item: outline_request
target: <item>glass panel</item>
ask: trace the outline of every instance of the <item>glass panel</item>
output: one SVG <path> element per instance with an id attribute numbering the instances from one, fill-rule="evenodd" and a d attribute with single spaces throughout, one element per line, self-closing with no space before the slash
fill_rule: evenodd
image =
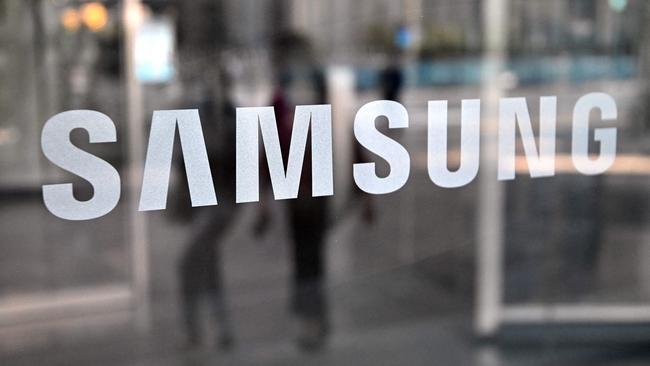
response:
<path id="1" fill-rule="evenodd" d="M 650 309 L 648 204 L 648 84 L 650 3 L 642 0 L 215 0 L 31 0 L 0 0 L 0 285 L 0 364 L 201 364 L 223 359 L 232 364 L 558 364 L 638 364 L 648 357 L 637 349 L 612 347 L 624 341 L 647 341 Z M 72 221 L 53 214 L 77 202 L 104 196 L 111 174 L 92 181 L 86 171 L 66 172 L 83 154 L 69 150 L 59 162 L 43 152 L 43 127 L 51 117 L 68 110 L 97 110 L 114 123 L 116 142 L 94 143 L 91 130 L 113 131 L 101 118 L 80 121 L 88 125 L 70 132 L 71 143 L 118 171 L 121 197 L 114 208 L 98 217 Z M 56 200 L 46 208 L 42 185 L 72 183 L 75 200 Z M 506 342 L 474 342 L 486 334 Z"/>
<path id="2" fill-rule="evenodd" d="M 557 95 L 556 175 L 552 178 L 530 179 L 524 165 L 516 180 L 507 184 L 506 233 L 506 301 L 510 303 L 540 303 L 645 304 L 649 298 L 645 260 L 648 248 L 646 210 L 647 150 L 644 146 L 647 137 L 645 97 L 646 47 L 642 24 L 645 14 L 641 3 L 576 1 L 548 6 L 540 2 L 512 1 L 511 6 L 515 31 L 510 34 L 511 52 L 509 69 L 518 83 L 506 94 L 527 97 L 532 121 L 538 125 L 539 107 L 538 98 L 545 95 Z M 572 161 L 573 106 L 581 96 L 594 91 L 603 91 L 615 98 L 618 110 L 617 126 L 617 160 L 604 175 L 586 176 L 576 171 Z M 601 147 L 595 140 L 588 145 L 590 154 L 598 154 Z M 594 127 L 612 124 L 595 122 Z M 598 112 L 592 112 L 591 118 L 598 118 Z"/>
<path id="3" fill-rule="evenodd" d="M 99 110 L 120 121 L 122 111 L 120 69 L 119 24 L 113 20 L 102 33 L 71 31 L 59 22 L 59 13 L 64 20 L 65 7 L 49 2 L 28 2 L 10 1 L 2 4 L 2 32 L 0 108 L 3 117 L 0 123 L 0 188 L 0 225 L 2 254 L 0 261 L 0 292 L 5 300 L 20 295 L 46 294 L 56 291 L 105 285 L 127 284 L 129 280 L 129 251 L 125 205 L 121 204 L 110 214 L 97 220 L 82 222 L 63 220 L 51 214 L 42 203 L 41 185 L 73 182 L 75 196 L 82 201 L 92 197 L 93 189 L 87 181 L 59 169 L 44 158 L 40 150 L 41 129 L 47 119 L 55 114 L 66 110 L 83 108 Z M 90 144 L 85 130 L 74 130 L 70 138 L 76 146 L 102 157 L 121 171 L 125 160 L 122 141 L 112 144 Z M 119 134 L 123 135 L 123 123 L 118 123 Z"/>

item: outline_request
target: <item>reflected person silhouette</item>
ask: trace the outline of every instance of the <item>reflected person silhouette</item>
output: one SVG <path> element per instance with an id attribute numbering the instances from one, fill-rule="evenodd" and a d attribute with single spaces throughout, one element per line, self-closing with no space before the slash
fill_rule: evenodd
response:
<path id="1" fill-rule="evenodd" d="M 235 203 L 235 153 L 234 108 L 223 91 L 213 85 L 219 85 L 223 88 L 226 84 L 222 75 L 220 83 L 211 82 L 209 87 L 205 81 L 196 82 L 192 87 L 197 89 L 195 100 L 189 102 L 198 108 L 201 117 L 210 167 L 219 197 L 219 206 L 189 207 L 187 181 L 182 159 L 176 164 L 180 172 L 179 186 L 176 193 L 175 211 L 191 215 L 190 236 L 179 262 L 178 272 L 182 311 L 188 346 L 192 347 L 201 344 L 204 337 L 201 330 L 200 309 L 205 304 L 209 307 L 217 334 L 217 345 L 225 350 L 233 345 L 233 332 L 227 308 L 223 282 L 223 267 L 220 254 L 220 242 L 234 220 L 238 211 Z"/>
<path id="2" fill-rule="evenodd" d="M 388 59 L 387 64 L 381 71 L 380 76 L 380 95 L 383 100 L 388 100 L 399 101 L 404 83 L 404 78 L 400 62 L 401 55 L 396 50 L 387 54 Z"/>
<path id="3" fill-rule="evenodd" d="M 291 254 L 292 262 L 291 308 L 296 318 L 298 327 L 297 342 L 299 347 L 306 350 L 314 350 L 320 348 L 325 342 L 329 327 L 325 282 L 324 244 L 328 225 L 328 201 L 326 197 L 312 197 L 311 166 L 311 150 L 306 149 L 297 199 L 287 201 L 289 232 L 292 242 Z M 273 60 L 277 79 L 272 101 L 276 115 L 278 130 L 285 169 L 288 160 L 294 113 L 296 105 L 322 104 L 326 102 L 326 87 L 322 70 L 316 63 L 309 41 L 300 35 L 289 32 L 283 32 L 273 41 Z M 312 146 L 309 139 L 306 146 Z"/>

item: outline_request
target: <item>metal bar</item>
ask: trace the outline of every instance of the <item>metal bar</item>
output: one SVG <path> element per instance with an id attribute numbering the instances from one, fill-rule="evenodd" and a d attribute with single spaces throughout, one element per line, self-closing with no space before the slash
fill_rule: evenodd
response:
<path id="1" fill-rule="evenodd" d="M 499 328 L 503 275 L 502 262 L 503 250 L 502 246 L 503 206 L 504 196 L 503 187 L 495 178 L 497 167 L 497 140 L 498 102 L 502 92 L 499 77 L 504 68 L 507 35 L 506 30 L 506 18 L 507 0 L 485 0 L 484 5 L 484 45 L 482 91 L 481 158 L 481 167 L 479 175 L 479 194 L 477 212 L 477 265 L 476 276 L 475 333 L 480 336 L 492 336 Z"/>
<path id="2" fill-rule="evenodd" d="M 114 311 L 127 309 L 131 306 L 132 298 L 131 290 L 128 285 L 115 284 L 117 285 L 96 286 L 84 288 L 69 289 L 58 291 L 51 291 L 33 294 L 4 297 L 0 303 L 0 327 L 9 326 L 18 324 L 39 322 L 70 317 L 75 317 L 102 312 Z"/>
<path id="3" fill-rule="evenodd" d="M 126 93 L 127 130 L 128 152 L 128 189 L 130 234 L 130 243 L 132 247 L 131 274 L 136 323 L 140 329 L 147 329 L 149 320 L 149 300 L 148 296 L 149 282 L 149 246 L 146 216 L 138 211 L 139 187 L 142 181 L 144 152 L 144 123 L 143 100 L 141 86 L 136 78 L 135 61 L 135 40 L 138 27 L 142 20 L 142 6 L 139 0 L 124 0 L 123 7 L 124 45 L 124 57 Z"/>
<path id="4" fill-rule="evenodd" d="M 617 154 L 616 159 L 611 167 L 602 174 L 605 176 L 646 176 L 650 175 L 650 156 L 638 154 L 624 154 Z M 555 174 L 581 174 L 575 168 L 571 154 L 556 154 L 555 159 Z M 529 175 L 530 172 L 528 166 L 526 155 L 515 155 L 515 170 L 517 174 L 524 175 Z M 426 152 L 412 154 L 413 166 L 419 169 L 426 170 L 428 156 Z M 458 167 L 460 164 L 460 149 L 449 149 L 448 154 L 448 162 L 451 167 Z"/>
<path id="5" fill-rule="evenodd" d="M 607 323 L 635 323 L 650 322 L 650 305 L 609 304 L 605 305 L 577 304 L 524 304 L 520 305 L 509 305 L 502 308 L 500 320 L 504 323 L 594 323 L 600 324 Z"/>

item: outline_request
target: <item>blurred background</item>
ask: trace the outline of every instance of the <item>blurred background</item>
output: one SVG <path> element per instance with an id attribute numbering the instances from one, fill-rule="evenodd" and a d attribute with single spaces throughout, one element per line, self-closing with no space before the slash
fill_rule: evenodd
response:
<path id="1" fill-rule="evenodd" d="M 647 365 L 650 359 L 650 83 L 650 2 L 639 0 L 128 0 L 120 1 L 0 0 L 0 329 L 1 365 L 199 365 L 220 363 L 238 365 L 370 364 L 417 365 Z M 539 96 L 558 96 L 556 176 L 531 180 L 525 160 L 518 160 L 516 180 L 498 183 L 490 142 L 483 141 L 481 171 L 471 185 L 445 190 L 433 184 L 427 174 L 427 100 L 449 99 L 449 167 L 459 166 L 460 99 L 482 99 L 482 125 L 495 125 L 498 97 L 526 96 L 535 132 L 539 121 Z M 240 106 L 274 106 L 285 160 L 295 104 L 332 103 L 336 195 L 326 199 L 311 199 L 308 163 L 304 171 L 298 200 L 274 201 L 268 188 L 257 203 L 234 205 L 234 110 Z M 98 219 L 78 222 L 60 220 L 47 211 L 41 199 L 41 185 L 72 181 L 79 200 L 93 196 L 89 183 L 52 165 L 40 152 L 40 132 L 47 118 L 70 109 L 93 109 L 109 115 L 119 132 L 116 144 L 89 144 L 86 131 L 73 131 L 71 141 L 116 166 L 122 178 L 122 199 L 114 211 Z M 191 209 L 180 149 L 176 150 L 166 211 L 137 212 L 148 133 L 153 110 L 199 108 L 220 206 Z M 366 102 L 379 99 L 397 100 L 409 110 L 410 128 L 388 131 L 383 120 L 377 126 L 406 147 L 412 159 L 408 184 L 393 194 L 372 197 L 357 190 L 351 178 L 353 162 L 376 161 L 378 170 L 386 172 L 386 162 L 357 145 L 351 132 L 355 112 Z M 571 162 L 571 115 L 578 97 L 597 90 L 614 96 L 618 107 L 617 161 L 604 175 L 578 175 Z"/>

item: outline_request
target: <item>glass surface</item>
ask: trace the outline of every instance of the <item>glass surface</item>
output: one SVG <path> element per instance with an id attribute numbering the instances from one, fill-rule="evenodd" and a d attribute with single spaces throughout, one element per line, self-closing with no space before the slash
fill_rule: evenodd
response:
<path id="1" fill-rule="evenodd" d="M 174 364 L 275 364 L 526 365 L 541 364 L 638 365 L 647 363 L 648 353 L 636 346 L 650 340 L 650 225 L 650 152 L 648 98 L 650 54 L 650 2 L 639 0 L 197 0 L 89 1 L 57 0 L 3 0 L 0 6 L 0 365 L 37 364 L 169 365 Z M 287 169 L 296 105 L 331 104 L 334 195 L 312 198 L 312 137 L 307 142 L 297 199 L 275 200 L 266 137 L 260 138 L 260 202 L 237 203 L 237 108 L 273 106 L 283 168 Z M 71 221 L 57 217 L 44 206 L 42 185 L 72 183 L 76 200 L 88 200 L 97 192 L 92 183 L 55 165 L 41 150 L 41 132 L 46 121 L 59 112 L 92 109 L 108 115 L 116 128 L 117 142 L 89 143 L 89 132 L 76 128 L 69 136 L 73 144 L 111 164 L 121 176 L 121 198 L 112 212 L 92 220 Z M 154 110 L 198 109 L 218 206 L 192 207 L 184 153 L 200 145 L 182 146 L 180 120 L 175 132 L 167 198 L 164 210 L 138 211 L 148 149 L 162 141 L 150 138 Z M 367 102 L 397 100 L 408 112 L 408 128 L 390 128 L 385 116 L 374 121 L 378 131 L 406 148 L 410 159 L 408 179 L 401 188 L 386 194 L 366 194 L 354 183 L 353 164 L 374 162 L 379 178 L 398 168 L 360 143 L 354 131 L 355 115 Z M 505 98 L 525 98 L 536 145 L 540 144 L 540 97 L 557 97 L 554 175 L 532 178 L 520 124 L 515 130 L 515 179 L 498 180 L 499 101 Z M 476 177 L 456 188 L 444 188 L 432 182 L 429 171 L 428 101 L 448 100 L 447 167 L 453 172 L 461 166 L 461 103 L 470 99 L 481 100 L 480 165 Z M 602 121 L 599 111 L 591 111 L 588 152 L 596 157 L 602 149 L 595 128 L 616 127 L 616 160 L 601 175 L 579 173 L 574 162 L 574 109 L 581 96 L 604 92 L 616 101 L 616 121 Z M 495 328 L 485 333 L 480 319 L 496 319 Z"/>
<path id="2" fill-rule="evenodd" d="M 94 109 L 110 114 L 116 121 L 124 110 L 118 96 L 121 87 L 118 33 L 118 24 L 111 24 L 102 35 L 85 32 L 68 32 L 58 21 L 63 8 L 53 2 L 37 2 L 31 5 L 20 1 L 7 1 L 2 4 L 1 38 L 2 52 L 0 107 L 3 117 L 0 123 L 0 200 L 0 231 L 2 235 L 2 255 L 0 261 L 0 292 L 5 300 L 31 294 L 50 294 L 66 290 L 98 286 L 128 284 L 129 270 L 129 244 L 127 234 L 126 212 L 122 204 L 109 215 L 97 220 L 83 223 L 62 220 L 52 215 L 43 204 L 40 185 L 62 182 L 74 182 L 75 196 L 82 201 L 92 197 L 92 187 L 84 180 L 60 169 L 45 160 L 40 149 L 41 129 L 45 121 L 56 113 L 70 109 Z M 81 130 L 72 132 L 71 139 L 80 148 L 101 156 L 122 170 L 124 160 L 121 143 L 100 145 L 88 143 L 88 134 Z"/>

